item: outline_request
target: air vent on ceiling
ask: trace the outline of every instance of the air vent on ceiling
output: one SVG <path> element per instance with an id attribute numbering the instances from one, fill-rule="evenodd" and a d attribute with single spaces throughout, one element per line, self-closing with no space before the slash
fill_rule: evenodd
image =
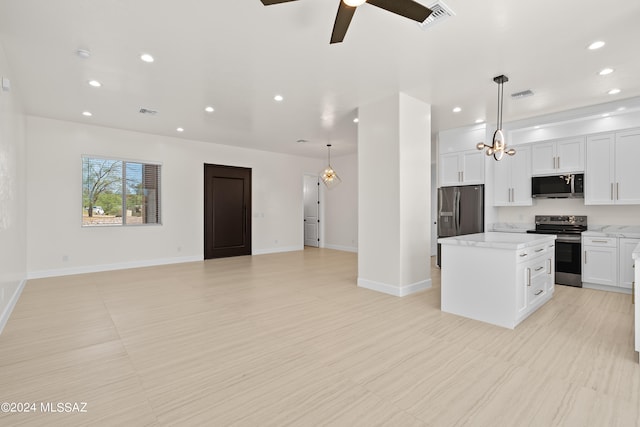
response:
<path id="1" fill-rule="evenodd" d="M 140 108 L 139 112 L 143 114 L 151 115 L 155 115 L 159 112 L 158 111 L 145 108 Z"/>
<path id="2" fill-rule="evenodd" d="M 532 96 L 535 94 L 530 90 L 525 90 L 520 92 L 514 93 L 511 94 L 511 97 L 515 99 L 518 99 L 530 96 Z"/>
<path id="3" fill-rule="evenodd" d="M 442 21 L 452 16 L 455 16 L 455 14 L 450 7 L 449 7 L 441 1 L 436 1 L 438 2 L 428 7 L 432 10 L 432 14 L 423 22 L 419 24 L 422 29 L 425 30 Z"/>

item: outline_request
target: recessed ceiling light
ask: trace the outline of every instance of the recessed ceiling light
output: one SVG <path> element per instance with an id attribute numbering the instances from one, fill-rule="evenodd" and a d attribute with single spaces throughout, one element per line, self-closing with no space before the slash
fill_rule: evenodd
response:
<path id="1" fill-rule="evenodd" d="M 365 0 L 344 0 L 344 3 L 352 7 L 357 7 L 365 3 L 367 1 Z"/>
<path id="2" fill-rule="evenodd" d="M 359 123 L 359 118 L 354 118 L 353 121 L 355 123 Z"/>
<path id="3" fill-rule="evenodd" d="M 178 132 L 184 132 L 184 129 L 181 127 L 179 127 L 175 130 Z"/>
<path id="4" fill-rule="evenodd" d="M 211 113 L 215 111 L 215 109 L 211 106 L 207 106 L 205 109 L 206 112 Z"/>
<path id="5" fill-rule="evenodd" d="M 604 76 L 610 74 L 614 71 L 612 68 L 603 68 L 599 73 L 599 75 Z"/>
<path id="6" fill-rule="evenodd" d="M 143 53 L 145 54 L 141 54 L 140 59 L 145 62 L 150 63 L 154 62 L 154 60 L 153 56 L 147 53 Z"/>
<path id="7" fill-rule="evenodd" d="M 474 121 L 476 122 L 474 123 L 479 124 L 484 122 L 484 119 L 478 119 Z"/>
<path id="8" fill-rule="evenodd" d="M 462 111 L 461 107 L 454 107 L 452 111 L 455 113 L 458 113 Z"/>
<path id="9" fill-rule="evenodd" d="M 102 85 L 99 81 L 95 80 L 90 80 L 88 83 L 90 86 L 98 88 L 102 86 Z"/>
<path id="10" fill-rule="evenodd" d="M 87 59 L 91 56 L 91 52 L 87 49 L 79 49 L 76 51 L 76 55 L 81 58 L 83 59 Z"/>
<path id="11" fill-rule="evenodd" d="M 303 144 L 309 142 L 308 140 L 304 139 L 298 139 L 296 142 L 300 144 Z"/>
<path id="12" fill-rule="evenodd" d="M 284 100 L 283 96 L 278 94 L 279 95 L 275 95 L 274 98 L 275 101 L 280 102 Z"/>
<path id="13" fill-rule="evenodd" d="M 90 117 L 92 116 L 92 113 L 88 111 L 84 111 L 82 114 L 83 116 Z"/>
<path id="14" fill-rule="evenodd" d="M 608 93 L 610 95 L 615 95 L 620 93 L 621 91 L 620 89 L 616 88 L 609 90 Z"/>
<path id="15" fill-rule="evenodd" d="M 590 50 L 595 50 L 601 48 L 605 45 L 605 42 L 601 41 L 596 41 L 592 43 L 588 46 L 589 51 Z"/>
<path id="16" fill-rule="evenodd" d="M 539 129 L 542 127 L 540 125 L 536 125 L 535 127 L 534 125 L 534 129 Z"/>

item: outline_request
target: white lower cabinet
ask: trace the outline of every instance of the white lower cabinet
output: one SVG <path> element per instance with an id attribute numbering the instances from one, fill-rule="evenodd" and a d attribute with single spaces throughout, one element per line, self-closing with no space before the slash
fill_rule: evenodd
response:
<path id="1" fill-rule="evenodd" d="M 634 277 L 634 272 L 632 254 L 636 246 L 640 243 L 639 238 L 583 236 L 582 277 L 583 284 L 587 287 L 592 284 L 610 287 L 614 290 L 619 289 L 631 290 Z"/>
<path id="2" fill-rule="evenodd" d="M 549 295 L 553 294 L 554 288 L 555 267 L 554 256 L 554 243 L 549 243 L 543 245 L 523 250 L 518 253 L 518 265 L 517 269 L 518 275 L 516 300 L 517 304 L 517 322 L 519 322 L 532 313 L 541 304 L 547 300 Z"/>
<path id="3" fill-rule="evenodd" d="M 611 237 L 583 237 L 582 272 L 582 281 L 584 282 L 608 286 L 616 286 L 617 282 L 617 238 Z"/>
<path id="4" fill-rule="evenodd" d="M 634 281 L 634 275 L 635 271 L 634 266 L 634 261 L 632 257 L 634 250 L 640 243 L 640 239 L 634 238 L 619 238 L 619 286 L 628 289 L 632 289 L 632 285 Z"/>

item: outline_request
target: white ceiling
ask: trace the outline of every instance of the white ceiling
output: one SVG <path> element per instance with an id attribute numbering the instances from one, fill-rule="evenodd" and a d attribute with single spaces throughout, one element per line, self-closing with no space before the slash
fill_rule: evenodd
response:
<path id="1" fill-rule="evenodd" d="M 266 7 L 258 0 L 0 0 L 0 38 L 10 67 L 12 91 L 22 101 L 27 114 L 185 138 L 323 158 L 329 138 L 335 155 L 356 152 L 357 125 L 353 123 L 358 107 L 400 91 L 432 104 L 432 132 L 473 124 L 478 117 L 495 123 L 498 91 L 492 77 L 506 73 L 504 122 L 640 95 L 640 24 L 640 1 L 550 0 L 525 1 L 503 0 L 443 0 L 457 15 L 424 32 L 416 23 L 367 4 L 358 8 L 343 44 L 328 44 L 339 0 L 301 0 Z M 514 100 L 507 95 L 529 88 L 536 96 Z M 589 51 L 586 46 L 597 39 L 607 43 L 601 50 Z M 90 59 L 80 59 L 74 52 L 80 47 L 92 51 Z M 143 63 L 138 57 L 146 51 L 157 59 L 153 64 Z M 160 111 L 152 118 L 137 112 L 142 107 Z M 607 66 L 616 70 L 603 78 L 597 72 Z M 97 90 L 86 83 L 93 78 L 104 84 Z M 623 91 L 614 97 L 606 92 L 615 86 Z M 286 98 L 279 104 L 272 99 L 277 92 Z M 205 105 L 215 106 L 216 113 L 204 113 Z M 80 114 L 87 109 L 94 114 L 88 119 Z M 454 115 L 451 110 L 458 105 L 464 110 Z M 305 144 L 295 143 L 299 138 L 311 141 Z M 429 7 L 433 0 L 419 0 Z"/>

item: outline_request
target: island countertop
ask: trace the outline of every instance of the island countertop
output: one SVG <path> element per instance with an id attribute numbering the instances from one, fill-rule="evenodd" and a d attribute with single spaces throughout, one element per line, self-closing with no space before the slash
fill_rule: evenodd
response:
<path id="1" fill-rule="evenodd" d="M 538 245 L 557 239 L 555 235 L 535 234 L 512 233 L 500 232 L 487 232 L 485 233 L 479 233 L 443 238 L 438 239 L 438 243 L 444 245 L 467 246 L 484 247 L 498 249 L 507 249 L 516 250 Z"/>

